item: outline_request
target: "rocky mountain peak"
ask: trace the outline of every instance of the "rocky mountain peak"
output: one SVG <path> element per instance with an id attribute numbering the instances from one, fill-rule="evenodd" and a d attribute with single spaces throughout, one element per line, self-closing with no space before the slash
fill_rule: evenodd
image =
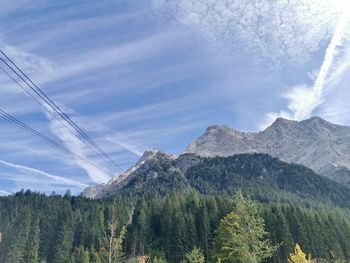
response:
<path id="1" fill-rule="evenodd" d="M 205 134 L 209 134 L 226 135 L 240 135 L 245 132 L 236 130 L 227 126 L 228 125 L 212 125 L 214 126 L 209 126 L 206 130 Z"/>
<path id="2" fill-rule="evenodd" d="M 346 184 L 350 184 L 350 127 L 333 124 L 319 117 L 314 117 L 300 122 L 283 118 L 277 118 L 274 123 L 263 131 L 254 133 L 241 132 L 230 128 L 226 126 L 210 126 L 203 135 L 189 144 L 184 153 L 192 153 L 201 156 L 228 156 L 243 153 L 266 153 L 278 158 L 286 162 L 303 164 L 321 174 Z"/>
<path id="3" fill-rule="evenodd" d="M 229 131 L 232 129 L 230 128 L 226 125 L 211 125 L 213 126 L 209 126 L 206 130 L 206 133 L 213 133 L 224 132 Z"/>
<path id="4" fill-rule="evenodd" d="M 136 164 L 136 165 L 144 162 L 153 158 L 158 152 L 157 150 L 153 149 L 149 150 L 146 150 Z"/>
<path id="5" fill-rule="evenodd" d="M 301 121 L 300 124 L 306 127 L 311 128 L 329 129 L 334 129 L 341 128 L 341 126 L 331 123 L 319 117 L 312 117 L 312 118 L 305 120 Z"/>
<path id="6" fill-rule="evenodd" d="M 250 152 L 255 151 L 245 143 L 239 143 L 245 140 L 249 137 L 249 133 L 242 132 L 231 128 L 225 125 L 216 125 L 208 127 L 205 133 L 186 147 L 185 153 L 193 153 L 198 154 L 200 151 L 199 155 L 211 157 L 214 156 L 222 156 L 226 152 L 230 152 L 233 148 L 237 153 Z"/>
<path id="7" fill-rule="evenodd" d="M 298 124 L 298 122 L 296 121 L 290 120 L 280 117 L 278 118 L 274 121 L 270 127 L 288 127 Z"/>

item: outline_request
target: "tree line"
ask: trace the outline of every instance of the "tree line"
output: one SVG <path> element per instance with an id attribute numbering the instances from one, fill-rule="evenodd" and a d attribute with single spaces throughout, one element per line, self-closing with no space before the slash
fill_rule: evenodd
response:
<path id="1" fill-rule="evenodd" d="M 295 203 L 268 203 L 256 202 L 239 194 L 233 197 L 214 195 L 204 196 L 193 190 L 186 194 L 174 192 L 160 198 L 145 195 L 139 198 L 134 198 L 118 196 L 109 200 L 93 200 L 72 196 L 68 193 L 64 196 L 55 195 L 47 196 L 41 194 L 22 191 L 13 196 L 0 198 L 0 230 L 2 237 L 0 244 L 0 263 L 15 263 L 50 263 L 123 262 L 142 259 L 157 262 L 284 262 L 292 259 L 291 254 L 309 261 L 308 254 L 319 260 L 342 260 L 347 263 L 350 258 L 350 218 L 347 210 L 320 204 L 316 207 Z"/>

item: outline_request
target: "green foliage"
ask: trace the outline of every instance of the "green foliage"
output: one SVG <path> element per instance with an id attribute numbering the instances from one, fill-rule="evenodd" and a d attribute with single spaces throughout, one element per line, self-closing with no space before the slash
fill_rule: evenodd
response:
<path id="1" fill-rule="evenodd" d="M 204 195 L 233 196 L 238 189 L 255 200 L 262 202 L 289 202 L 302 203 L 306 205 L 321 203 L 343 207 L 350 208 L 350 192 L 347 187 L 317 174 L 304 166 L 295 164 L 289 164 L 265 154 L 243 154 L 227 157 L 204 158 L 189 154 L 183 154 L 176 160 L 171 161 L 165 158 L 153 161 L 147 165 L 147 172 L 131 178 L 117 193 L 120 196 L 140 197 L 147 196 L 154 198 L 161 198 L 174 191 L 185 193 L 194 190 Z"/>
<path id="2" fill-rule="evenodd" d="M 185 254 L 185 258 L 184 262 L 187 263 L 204 263 L 205 261 L 205 259 L 202 250 L 196 247 L 194 247 L 192 251 L 188 252 Z"/>
<path id="3" fill-rule="evenodd" d="M 154 263 L 165 263 L 167 262 L 165 256 L 163 255 L 161 256 L 155 256 L 151 262 Z"/>
<path id="4" fill-rule="evenodd" d="M 90 263 L 90 254 L 89 250 L 85 249 L 86 248 L 79 246 L 81 247 L 76 248 L 74 252 L 73 259 L 74 257 L 74 263 Z"/>
<path id="5" fill-rule="evenodd" d="M 131 224 L 128 228 L 127 251 L 132 255 L 142 255 L 146 254 L 151 256 L 159 254 L 157 251 L 163 251 L 168 262 L 181 262 L 185 253 L 192 250 L 194 246 L 202 249 L 205 256 L 207 259 L 210 251 L 213 235 L 219 221 L 225 214 L 227 214 L 232 206 L 232 200 L 222 197 L 214 197 L 212 196 L 204 197 L 195 192 L 192 192 L 186 195 L 172 193 L 161 199 L 157 199 L 146 197 L 138 201 L 135 207 L 133 219 Z"/>
<path id="6" fill-rule="evenodd" d="M 120 197 L 115 201 L 95 201 L 77 197 L 66 199 L 59 196 L 52 196 L 48 197 L 37 194 L 20 193 L 15 196 L 0 198 L 0 231 L 3 235 L 3 239 L 0 245 L 0 263 L 9 262 L 21 263 L 35 261 L 38 255 L 40 263 L 44 261 L 50 263 L 63 258 L 69 262 L 94 262 L 93 254 L 99 251 L 103 247 L 104 239 L 109 233 L 108 229 L 113 217 L 113 209 L 115 209 L 116 238 L 120 237 L 122 227 L 128 224 L 132 210 L 132 219 L 127 228 L 127 233 L 122 247 L 127 257 L 132 257 L 148 255 L 154 260 L 164 261 L 164 254 L 167 262 L 180 262 L 184 257 L 186 253 L 196 247 L 202 250 L 206 261 L 208 261 L 213 250 L 213 240 L 221 219 L 232 211 L 235 202 L 229 196 L 204 196 L 193 191 L 186 194 L 173 192 L 162 198 L 156 198 L 147 196 L 134 200 Z M 350 213 L 346 210 L 319 204 L 311 206 L 291 202 L 279 203 L 260 203 L 259 215 L 263 217 L 272 243 L 281 244 L 272 259 L 267 261 L 284 263 L 294 248 L 294 243 L 299 243 L 306 252 L 311 254 L 316 258 L 323 258 L 329 261 L 334 258 L 350 260 Z"/>
<path id="7" fill-rule="evenodd" d="M 319 175 L 304 166 L 295 164 L 289 164 L 265 154 L 242 154 L 224 158 L 220 157 L 202 159 L 199 163 L 192 165 L 187 171 L 185 175 L 188 180 L 191 187 L 203 194 L 233 196 L 237 190 L 240 190 L 254 199 L 263 202 L 288 202 L 292 201 L 298 203 L 317 203 L 321 202 L 342 207 L 350 208 L 350 192 L 348 188 L 340 184 Z"/>
<path id="8" fill-rule="evenodd" d="M 94 261 L 97 263 L 121 263 L 125 261 L 125 256 L 122 245 L 125 238 L 126 233 L 126 229 L 124 226 L 121 230 L 119 236 L 117 236 L 116 231 L 116 224 L 113 220 L 109 226 L 106 232 L 105 232 L 102 240 L 100 249 L 98 251 L 94 251 L 93 254 Z"/>
<path id="9" fill-rule="evenodd" d="M 116 213 L 116 231 L 120 231 L 123 225 L 127 224 L 134 202 L 127 199 L 113 201 L 95 201 L 67 195 L 63 199 L 61 196 L 55 195 L 48 197 L 44 195 L 21 191 L 14 196 L 0 198 L 0 231 L 2 234 L 2 242 L 0 242 L 0 263 L 10 262 L 11 263 L 62 262 L 66 263 L 73 262 L 91 262 L 91 251 L 100 247 L 100 240 L 103 235 L 101 226 L 107 225 L 111 220 L 112 211 L 114 206 L 118 208 L 118 213 Z"/>
<path id="10" fill-rule="evenodd" d="M 257 204 L 251 200 L 244 198 L 240 192 L 236 196 L 234 202 L 235 209 L 223 218 L 220 222 L 214 242 L 213 258 L 216 262 L 219 258 L 222 262 L 243 263 L 258 263 L 268 258 L 270 258 L 276 249 L 267 238 L 268 233 L 265 230 L 265 226 L 263 218 L 259 214 L 259 209 Z"/>
<path id="11" fill-rule="evenodd" d="M 24 260 L 27 263 L 39 263 L 39 259 L 40 239 L 40 231 L 39 222 L 37 221 L 33 222 L 28 239 L 25 251 L 25 255 Z"/>

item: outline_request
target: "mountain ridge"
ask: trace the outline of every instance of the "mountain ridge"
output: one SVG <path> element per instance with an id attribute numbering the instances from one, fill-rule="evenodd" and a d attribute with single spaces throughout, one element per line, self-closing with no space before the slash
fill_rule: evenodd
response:
<path id="1" fill-rule="evenodd" d="M 150 178 L 157 178 L 159 174 L 153 168 L 160 163 L 167 163 L 168 166 L 173 166 L 172 171 L 184 175 L 186 170 L 198 162 L 199 157 L 227 157 L 242 154 L 253 154 L 258 153 L 267 154 L 284 162 L 304 165 L 319 174 L 350 187 L 350 127 L 333 124 L 319 117 L 314 117 L 300 122 L 277 117 L 274 123 L 261 132 L 244 132 L 231 128 L 226 125 L 212 125 L 205 130 L 204 134 L 190 143 L 186 148 L 183 154 L 178 157 L 174 155 L 156 150 L 146 151 L 137 163 L 120 176 L 112 179 L 107 184 L 88 187 L 81 195 L 91 198 L 101 198 L 118 191 L 131 182 L 143 177 L 146 181 Z M 178 177 L 180 181 L 186 177 Z"/>
<path id="2" fill-rule="evenodd" d="M 239 154 L 227 157 L 203 157 L 193 154 L 184 154 L 175 158 L 159 151 L 150 159 L 145 162 L 132 173 L 122 182 L 114 182 L 104 186 L 97 196 L 89 196 L 87 191 L 82 194 L 86 197 L 100 199 L 116 196 L 145 197 L 163 197 L 173 192 L 184 194 L 194 191 L 204 195 L 219 196 L 233 196 L 238 189 L 255 199 L 262 201 L 288 202 L 292 200 L 299 202 L 326 203 L 333 206 L 350 207 L 350 193 L 349 188 L 329 179 L 319 175 L 305 166 L 296 164 L 289 164 L 269 155 L 257 153 L 247 154 Z"/>
<path id="3" fill-rule="evenodd" d="M 184 153 L 193 153 L 202 156 L 210 157 L 221 156 L 230 156 L 235 154 L 248 153 L 265 153 L 289 163 L 297 163 L 305 165 L 320 174 L 349 186 L 350 184 L 350 127 L 340 125 L 331 123 L 319 117 L 313 117 L 309 119 L 301 121 L 295 121 L 282 118 L 277 118 L 274 123 L 261 132 L 243 132 L 230 128 L 226 125 L 220 125 L 210 126 L 203 135 L 191 142 L 185 149 Z"/>

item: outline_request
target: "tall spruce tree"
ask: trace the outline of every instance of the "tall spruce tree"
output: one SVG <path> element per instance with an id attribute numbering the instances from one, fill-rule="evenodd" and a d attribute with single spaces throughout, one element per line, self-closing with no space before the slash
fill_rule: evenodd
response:
<path id="1" fill-rule="evenodd" d="M 223 218 L 220 222 L 216 237 L 214 241 L 213 258 L 216 261 L 235 263 L 258 263 L 263 261 L 263 260 L 271 257 L 276 249 L 266 237 L 268 233 L 265 230 L 265 226 L 263 218 L 259 214 L 259 206 L 254 201 L 244 198 L 241 192 L 238 192 L 234 199 L 234 210 Z"/>
<path id="2" fill-rule="evenodd" d="M 39 221 L 35 220 L 31 227 L 31 230 L 28 239 L 26 247 L 25 255 L 24 260 L 25 263 L 39 263 L 39 259 L 40 239 L 40 232 Z"/>

